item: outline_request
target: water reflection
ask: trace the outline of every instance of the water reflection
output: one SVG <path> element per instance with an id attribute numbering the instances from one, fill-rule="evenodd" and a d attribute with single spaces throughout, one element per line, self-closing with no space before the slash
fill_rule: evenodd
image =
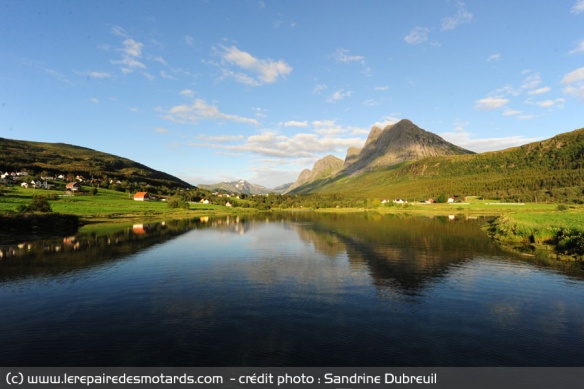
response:
<path id="1" fill-rule="evenodd" d="M 0 282 L 13 279 L 55 275 L 110 263 L 175 238 L 192 230 L 207 229 L 238 235 L 244 235 L 252 230 L 270 223 L 279 223 L 281 228 L 295 234 L 317 252 L 331 258 L 346 254 L 350 266 L 356 269 L 367 269 L 374 283 L 382 294 L 388 288 L 397 289 L 406 294 L 416 294 L 435 278 L 440 278 L 454 266 L 472 259 L 477 252 L 493 256 L 508 255 L 487 237 L 479 227 L 486 221 L 482 218 L 472 218 L 451 215 L 440 217 L 409 217 L 401 215 L 383 215 L 375 213 L 353 214 L 333 214 L 321 215 L 308 212 L 253 214 L 242 216 L 212 217 L 204 216 L 191 219 L 153 223 L 138 223 L 99 233 L 81 233 L 75 236 L 34 241 L 25 241 L 9 245 L 0 245 Z M 528 261 L 539 266 L 552 267 L 579 278 L 583 273 L 577 265 L 563 262 L 528 259 L 511 255 L 517 260 Z M 275 239 L 262 239 L 263 243 L 273 247 L 286 238 L 279 237 Z"/>
<path id="2" fill-rule="evenodd" d="M 469 220 L 462 217 L 423 218 L 373 214 L 319 214 L 300 212 L 199 218 L 161 223 L 137 223 L 102 233 L 81 233 L 72 237 L 3 246 L 4 257 L 0 262 L 0 301 L 4 302 L 0 323 L 0 365 L 172 366 L 179 365 L 228 366 L 413 366 L 578 365 L 584 358 L 584 307 L 571 302 L 584 298 L 582 270 L 545 265 L 501 251 L 480 228 L 483 220 Z"/>

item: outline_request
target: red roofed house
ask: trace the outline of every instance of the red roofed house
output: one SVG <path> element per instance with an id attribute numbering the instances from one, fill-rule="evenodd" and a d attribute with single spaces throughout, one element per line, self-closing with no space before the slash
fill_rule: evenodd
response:
<path id="1" fill-rule="evenodd" d="M 134 200 L 137 201 L 146 201 L 150 200 L 150 197 L 148 193 L 146 192 L 137 192 L 134 196 Z"/>

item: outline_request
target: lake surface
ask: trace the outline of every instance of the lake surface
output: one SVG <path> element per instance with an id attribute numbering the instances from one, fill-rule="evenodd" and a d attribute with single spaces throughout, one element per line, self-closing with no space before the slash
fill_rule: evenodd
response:
<path id="1" fill-rule="evenodd" d="M 480 228 L 484 220 L 385 216 L 376 214 L 323 215 L 307 212 L 219 218 L 204 218 L 159 224 L 127 226 L 104 235 L 84 234 L 73 237 L 1 246 L 0 275 L 0 366 L 584 366 L 584 273 L 577 264 L 541 262 L 501 250 Z"/>

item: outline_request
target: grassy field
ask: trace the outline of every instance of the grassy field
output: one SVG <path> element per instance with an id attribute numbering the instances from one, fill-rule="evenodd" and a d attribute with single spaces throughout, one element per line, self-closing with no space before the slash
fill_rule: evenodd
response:
<path id="1" fill-rule="evenodd" d="M 234 211 L 224 206 L 215 205 L 191 204 L 189 209 L 170 208 L 166 202 L 160 201 L 134 201 L 131 194 L 110 190 L 100 189 L 96 195 L 89 195 L 63 196 L 63 191 L 40 190 L 26 189 L 18 187 L 12 187 L 4 190 L 0 198 L 0 213 L 11 212 L 17 212 L 19 206 L 29 204 L 34 195 L 48 196 L 52 211 L 58 213 L 72 214 L 80 217 L 84 223 L 109 222 L 121 222 L 139 219 L 141 220 L 167 218 L 173 218 L 177 219 L 204 214 L 210 214 L 233 213 Z"/>
<path id="2" fill-rule="evenodd" d="M 471 197 L 464 203 L 429 204 L 415 203 L 388 206 L 383 205 L 364 208 L 338 209 L 319 209 L 318 212 L 358 212 L 369 211 L 383 213 L 399 213 L 411 215 L 423 215 L 492 216 L 492 222 L 487 228 L 490 235 L 503 244 L 516 245 L 530 245 L 548 250 L 550 245 L 559 250 L 559 253 L 573 256 L 578 259 L 584 258 L 584 205 L 559 206 L 556 204 L 518 203 L 503 203 Z M 50 204 L 53 212 L 79 216 L 87 228 L 95 228 L 98 223 L 104 228 L 104 224 L 138 221 L 155 221 L 211 215 L 232 214 L 246 212 L 255 212 L 254 208 L 231 208 L 219 205 L 190 204 L 189 209 L 171 208 L 164 201 L 134 201 L 131 194 L 109 190 L 100 189 L 96 195 L 62 196 L 62 191 L 35 190 L 12 187 L 4 189 L 0 198 L 0 213 L 17 212 L 20 206 L 30 204 L 34 195 L 50 196 Z"/>

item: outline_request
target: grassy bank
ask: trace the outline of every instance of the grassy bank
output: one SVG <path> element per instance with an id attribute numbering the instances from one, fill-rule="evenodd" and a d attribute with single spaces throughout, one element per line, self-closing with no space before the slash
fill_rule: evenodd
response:
<path id="1" fill-rule="evenodd" d="M 491 236 L 502 244 L 535 254 L 542 254 L 562 259 L 575 260 L 584 260 L 584 213 L 580 212 L 560 210 L 554 212 L 544 213 L 524 213 L 504 215 L 495 218 L 486 229 Z"/>
<path id="2" fill-rule="evenodd" d="M 3 191 L 0 197 L 0 214 L 12 213 L 17 212 L 22 205 L 28 205 L 35 195 L 48 197 L 52 212 L 78 216 L 83 224 L 97 223 L 128 222 L 135 220 L 178 219 L 205 214 L 227 214 L 237 212 L 225 206 L 206 204 L 190 204 L 188 209 L 182 208 L 171 208 L 165 201 L 134 201 L 132 195 L 128 193 L 104 189 L 100 189 L 94 196 L 90 194 L 70 196 L 63 196 L 63 191 L 39 190 L 26 189 L 18 187 L 12 187 Z"/>

